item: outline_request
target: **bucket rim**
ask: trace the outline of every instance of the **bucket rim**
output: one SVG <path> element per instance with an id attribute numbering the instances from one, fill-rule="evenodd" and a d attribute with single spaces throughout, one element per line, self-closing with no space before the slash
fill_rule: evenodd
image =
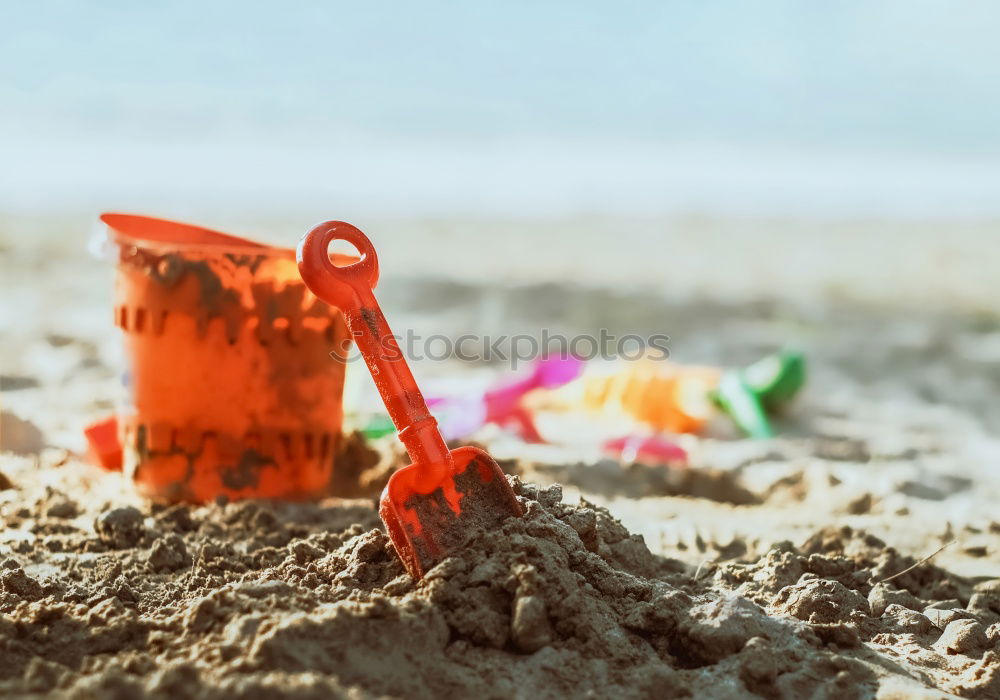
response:
<path id="1" fill-rule="evenodd" d="M 155 217 L 117 212 L 105 212 L 98 217 L 108 228 L 109 239 L 119 245 L 131 245 L 150 248 L 190 251 L 202 251 L 219 254 L 254 254 L 291 259 L 295 259 L 295 251 L 290 248 L 283 248 L 216 231 L 202 226 Z"/>

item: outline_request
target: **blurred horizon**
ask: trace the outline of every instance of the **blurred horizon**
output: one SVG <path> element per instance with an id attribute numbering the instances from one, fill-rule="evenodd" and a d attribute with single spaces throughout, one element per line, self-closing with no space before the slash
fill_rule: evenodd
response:
<path id="1" fill-rule="evenodd" d="M 994 37 L 1000 5 L 984 2 L 848 2 L 822 6 L 782 0 L 742 5 L 720 2 L 691 4 L 645 0 L 609 8 L 579 3 L 368 5 L 339 3 L 210 3 L 43 2 L 5 7 L 0 59 L 10 69 L 0 82 L 1 212 L 18 216 L 122 208 L 191 217 L 201 210 L 267 214 L 334 210 L 340 216 L 677 216 L 932 219 L 991 219 L 1000 215 L 1000 46 Z"/>

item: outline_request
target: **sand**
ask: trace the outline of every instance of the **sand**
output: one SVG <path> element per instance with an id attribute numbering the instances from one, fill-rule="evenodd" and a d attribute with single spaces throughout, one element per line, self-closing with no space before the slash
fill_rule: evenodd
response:
<path id="1" fill-rule="evenodd" d="M 75 489 L 17 485 L 31 480 L 35 466 L 22 459 L 6 467 L 19 497 L 3 505 L 4 527 L 28 534 L 0 561 L 0 689 L 5 697 L 30 697 L 55 692 L 78 698 L 131 696 L 232 697 L 407 696 L 558 697 L 587 691 L 600 696 L 787 697 L 870 697 L 880 692 L 914 693 L 924 687 L 983 699 L 1000 695 L 1000 579 L 975 582 L 928 563 L 917 563 L 875 537 L 848 527 L 823 529 L 798 545 L 781 541 L 759 556 L 738 558 L 708 570 L 656 555 L 605 509 L 589 503 L 567 504 L 558 485 L 542 489 L 509 477 L 527 514 L 476 536 L 461 552 L 440 562 L 417 584 L 405 573 L 368 500 L 296 504 L 257 502 L 162 507 L 132 499 L 116 474 L 96 478 L 91 469 L 73 462 L 48 467 Z"/>
<path id="2" fill-rule="evenodd" d="M 514 697 L 592 695 L 725 697 L 1000 697 L 1000 518 L 997 514 L 1000 410 L 997 400 L 1000 321 L 980 308 L 866 305 L 853 300 L 668 298 L 654 285 L 610 289 L 586 278 L 511 286 L 489 280 L 387 279 L 380 294 L 396 326 L 436 332 L 609 329 L 669 333 L 676 360 L 739 364 L 789 342 L 806 349 L 811 364 L 808 391 L 778 421 L 778 439 L 750 442 L 718 425 L 707 436 L 682 440 L 692 459 L 688 470 L 617 464 L 579 446 L 577 427 L 551 422 L 541 426 L 561 444 L 531 447 L 494 432 L 479 438 L 511 476 L 528 515 L 483 535 L 416 584 L 405 575 L 380 526 L 372 500 L 399 459 L 391 437 L 370 447 L 353 438 L 333 489 L 343 497 L 315 504 L 235 503 L 167 507 L 141 500 L 121 478 L 81 463 L 81 426 L 113 408 L 120 367 L 110 313 L 107 269 L 77 256 L 8 248 L 0 257 L 6 297 L 0 314 L 4 450 L 0 462 L 0 696 L 130 697 L 139 693 L 177 697 L 350 697 L 461 694 Z M 421 382 L 497 369 L 442 361 L 414 367 Z"/>

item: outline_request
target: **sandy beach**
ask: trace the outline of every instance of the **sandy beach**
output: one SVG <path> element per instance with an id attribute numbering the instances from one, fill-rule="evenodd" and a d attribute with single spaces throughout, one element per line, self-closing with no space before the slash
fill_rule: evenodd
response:
<path id="1" fill-rule="evenodd" d="M 398 566 L 368 498 L 304 506 L 258 503 L 162 507 L 139 498 L 121 478 L 82 463 L 82 426 L 113 409 L 119 390 L 120 347 L 109 309 L 112 267 L 84 252 L 89 222 L 73 217 L 57 222 L 8 217 L 1 232 L 3 427 L 0 640 L 9 659 L 0 686 L 10 698 L 57 692 L 85 698 L 140 692 L 200 697 L 482 693 L 484 677 L 496 678 L 492 693 L 554 697 L 586 686 L 601 694 L 733 697 L 847 693 L 850 697 L 996 697 L 1000 692 L 1000 523 L 998 515 L 1000 319 L 992 312 L 993 226 L 720 220 L 386 221 L 364 224 L 383 252 L 380 297 L 395 326 L 430 334 L 568 332 L 666 333 L 675 361 L 738 366 L 786 345 L 804 349 L 810 363 L 807 389 L 777 422 L 777 438 L 755 442 L 730 433 L 682 438 L 691 460 L 686 471 L 618 464 L 586 449 L 570 424 L 542 423 L 556 444 L 531 446 L 496 431 L 478 436 L 513 477 L 532 516 L 503 536 L 537 538 L 527 562 L 510 554 L 501 540 L 484 539 L 438 579 L 415 585 Z M 496 374 L 503 368 L 448 360 L 413 365 L 422 382 Z M 224 228 L 290 244 L 301 225 L 262 218 Z M 371 445 L 372 459 L 390 468 L 400 460 L 391 436 Z M 572 594 L 589 628 L 569 623 L 557 600 Z M 398 675 L 386 675 L 361 659 L 398 653 Z M 511 575 L 496 573 L 485 589 L 474 573 L 485 566 Z"/>

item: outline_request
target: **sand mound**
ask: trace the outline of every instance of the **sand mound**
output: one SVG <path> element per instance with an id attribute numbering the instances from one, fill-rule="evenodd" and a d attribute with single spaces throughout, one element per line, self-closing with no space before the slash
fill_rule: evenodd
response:
<path id="1" fill-rule="evenodd" d="M 542 489 L 512 480 L 528 514 L 478 536 L 461 555 L 443 561 L 416 585 L 403 570 L 369 503 L 288 504 L 246 503 L 141 508 L 82 503 L 51 488 L 20 508 L 4 507 L 5 527 L 32 532 L 0 566 L 0 694 L 18 697 L 57 691 L 76 697 L 128 697 L 139 693 L 178 697 L 268 697 L 413 696 L 553 697 L 590 692 L 600 696 L 791 697 L 865 697 L 890 684 L 912 690 L 928 686 L 973 697 L 996 697 L 1000 690 L 1000 581 L 972 584 L 928 564 L 885 585 L 876 582 L 913 564 L 874 538 L 847 529 L 820 532 L 799 548 L 782 543 L 754 561 L 730 563 L 697 578 L 682 563 L 655 556 L 604 510 L 586 503 L 564 505 L 559 486 Z"/>

